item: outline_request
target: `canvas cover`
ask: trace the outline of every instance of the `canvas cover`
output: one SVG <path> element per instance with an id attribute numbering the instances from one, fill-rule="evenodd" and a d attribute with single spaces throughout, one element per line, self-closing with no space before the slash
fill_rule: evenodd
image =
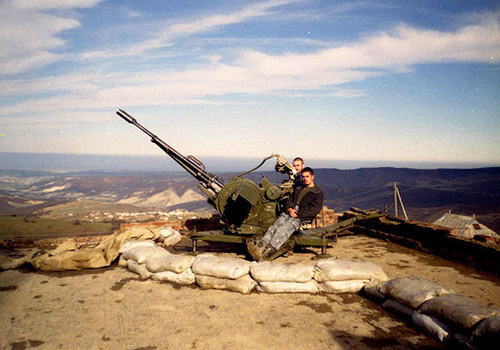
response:
<path id="1" fill-rule="evenodd" d="M 22 258 L 16 259 L 5 257 L 0 258 L 0 270 L 12 269 L 16 268 L 25 263 L 31 264 L 34 268 L 44 271 L 54 271 L 77 270 L 109 266 L 119 255 L 119 251 L 123 244 L 130 240 L 154 240 L 159 237 L 159 233 L 157 229 L 151 229 L 144 227 L 133 227 L 117 231 L 94 247 L 90 248 L 80 243 L 69 241 L 63 243 L 52 251 L 45 253 L 38 251 L 30 254 Z"/>

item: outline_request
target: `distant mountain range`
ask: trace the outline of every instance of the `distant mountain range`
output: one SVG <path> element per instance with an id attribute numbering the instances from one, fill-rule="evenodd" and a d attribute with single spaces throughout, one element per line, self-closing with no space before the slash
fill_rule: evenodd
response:
<path id="1" fill-rule="evenodd" d="M 343 211 L 353 206 L 367 209 L 374 208 L 394 212 L 394 182 L 396 182 L 410 218 L 429 222 L 433 221 L 449 210 L 455 213 L 470 215 L 476 214 L 478 220 L 496 231 L 500 231 L 500 167 L 472 169 L 439 169 L 429 170 L 402 168 L 364 168 L 352 170 L 324 169 L 315 169 L 316 181 L 324 190 L 327 206 L 338 211 Z M 164 208 L 170 209 L 181 208 L 203 210 L 210 210 L 203 196 L 197 189 L 197 182 L 185 174 L 153 172 L 117 173 L 81 172 L 64 174 L 45 172 L 0 170 L 0 214 L 27 213 L 36 209 L 66 202 L 81 201 L 90 201 L 112 204 L 131 205 L 135 208 L 153 209 Z M 279 184 L 285 179 L 283 175 L 272 171 L 257 171 L 245 176 L 257 182 L 265 175 L 272 183 Z M 227 181 L 236 173 L 223 173 L 219 175 Z"/>
<path id="2" fill-rule="evenodd" d="M 80 154 L 38 153 L 22 153 L 0 152 L 0 170 L 7 170 L 11 169 L 27 171 L 36 171 L 40 172 L 47 171 L 70 172 L 84 171 L 119 172 L 182 172 L 181 167 L 159 149 L 156 149 L 157 155 L 102 155 Z M 444 162 L 424 162 L 390 161 L 348 160 L 322 159 L 306 159 L 307 165 L 315 168 L 328 168 L 349 169 L 382 167 L 400 167 L 424 169 L 441 168 L 476 168 L 490 166 L 499 166 L 500 164 Z M 205 164 L 208 171 L 213 172 L 245 171 L 254 167 L 261 162 L 262 158 L 252 157 L 197 157 Z M 274 161 L 268 161 L 261 169 L 270 170 L 274 168 Z"/>
<path id="3" fill-rule="evenodd" d="M 315 179 L 325 193 L 326 205 L 338 211 L 344 211 L 353 206 L 366 209 L 374 208 L 394 213 L 394 182 L 396 182 L 410 219 L 432 222 L 448 211 L 471 216 L 475 214 L 481 222 L 498 232 L 500 231 L 500 167 L 469 169 L 436 169 L 430 170 L 403 168 L 385 168 L 364 168 L 352 170 L 324 169 L 315 169 Z M 274 172 L 261 172 L 248 175 L 256 182 L 264 175 L 274 183 L 281 181 L 282 176 Z"/>

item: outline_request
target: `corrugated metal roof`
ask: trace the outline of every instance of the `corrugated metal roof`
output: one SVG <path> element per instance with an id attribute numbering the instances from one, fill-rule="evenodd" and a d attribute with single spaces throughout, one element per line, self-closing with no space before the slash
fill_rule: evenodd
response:
<path id="1" fill-rule="evenodd" d="M 496 233 L 487 227 L 479 223 L 473 216 L 469 216 L 447 213 L 433 223 L 445 227 L 456 230 L 457 235 L 463 237 L 468 238 L 472 238 L 476 235 L 482 235 L 494 237 L 499 237 Z"/>
<path id="2" fill-rule="evenodd" d="M 440 225 L 446 227 L 456 230 L 458 236 L 466 236 L 467 227 L 476 219 L 472 217 L 461 215 L 454 214 L 450 213 L 445 213 L 442 217 L 435 221 L 434 220 L 434 224 Z"/>

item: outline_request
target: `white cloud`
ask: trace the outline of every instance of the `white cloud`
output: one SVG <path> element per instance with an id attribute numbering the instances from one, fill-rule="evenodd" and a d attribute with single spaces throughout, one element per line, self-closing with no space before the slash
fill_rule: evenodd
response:
<path id="1" fill-rule="evenodd" d="M 173 44 L 170 42 L 176 38 L 208 32 L 212 31 L 224 26 L 244 22 L 254 18 L 266 16 L 271 14 L 273 9 L 280 6 L 292 3 L 303 1 L 304 0 L 272 0 L 253 4 L 238 11 L 227 14 L 220 14 L 205 16 L 199 19 L 192 21 L 183 21 L 180 23 L 170 25 L 158 33 L 156 37 L 121 52 L 120 55 L 133 55 L 142 53 L 146 51 L 170 46 Z M 109 53 L 115 56 L 119 53 Z"/>
<path id="2" fill-rule="evenodd" d="M 195 21 L 181 23 L 170 26 L 163 32 L 163 36 L 169 38 L 170 36 L 185 35 L 190 35 L 210 31 L 222 26 L 227 25 L 244 22 L 250 19 L 267 15 L 269 15 L 270 10 L 276 7 L 296 2 L 298 0 L 272 0 L 270 1 L 262 2 L 251 5 L 239 11 L 224 15 L 219 14 L 217 15 L 207 16 Z"/>
<path id="3" fill-rule="evenodd" d="M 98 90 L 99 86 L 96 82 L 96 76 L 91 74 L 73 74 L 70 76 L 53 76 L 49 78 L 14 79 L 10 80 L 0 80 L 0 95 L 8 96 L 11 95 L 28 95 L 54 92 L 85 91 L 94 90 Z M 46 82 L 50 79 L 50 84 Z"/>
<path id="4" fill-rule="evenodd" d="M 15 0 L 11 0 L 10 3 L 19 8 L 24 9 L 49 10 L 47 9 L 63 9 L 84 8 L 93 6 L 103 0 L 67 0 L 63 1 L 57 0 L 39 0 L 33 1 Z"/>
<path id="5" fill-rule="evenodd" d="M 127 17 L 132 18 L 138 18 L 142 17 L 140 13 L 136 11 L 132 10 L 129 10 L 127 14 Z"/>
<path id="6" fill-rule="evenodd" d="M 400 24 L 393 32 L 383 32 L 369 38 L 362 43 L 342 46 L 306 54 L 289 54 L 273 56 L 258 52 L 247 52 L 242 55 L 239 63 L 243 66 L 250 67 L 255 71 L 267 76 L 287 76 L 291 74 L 304 75 L 323 73 L 335 70 L 340 71 L 352 69 L 393 69 L 423 63 L 454 62 L 482 62 L 493 63 L 500 62 L 500 24 L 497 16 L 491 17 L 479 24 L 466 26 L 455 32 L 443 32 L 432 30 L 422 30 Z"/>
<path id="7" fill-rule="evenodd" d="M 312 97 L 316 94 L 322 96 L 329 91 L 333 97 L 354 97 L 363 95 L 361 91 L 338 89 L 338 85 L 392 72 L 399 73 L 411 71 L 415 65 L 426 63 L 453 62 L 478 62 L 495 63 L 500 62 L 500 35 L 498 14 L 481 19 L 481 22 L 465 26 L 453 32 L 417 29 L 406 25 L 399 25 L 393 30 L 373 35 L 358 43 L 348 44 L 304 54 L 270 55 L 255 51 L 242 53 L 239 59 L 231 64 L 223 63 L 224 58 L 214 57 L 204 66 L 194 69 L 179 71 L 157 71 L 141 73 L 101 73 L 97 76 L 81 74 L 76 76 L 54 77 L 54 89 L 71 93 L 60 97 L 27 100 L 16 105 L 0 107 L 1 114 L 35 111 L 41 108 L 48 110 L 94 108 L 106 108 L 120 106 L 178 105 L 187 104 L 217 104 L 222 102 L 212 102 L 211 97 L 233 94 L 274 94 L 282 92 L 307 91 Z M 24 82 L 28 91 L 44 90 L 42 80 L 5 82 L 2 89 L 13 92 L 20 91 Z"/>
<path id="8" fill-rule="evenodd" d="M 50 51 L 64 46 L 64 41 L 58 37 L 61 32 L 79 27 L 80 23 L 70 15 L 60 14 L 62 10 L 69 10 L 75 8 L 90 7 L 96 4 L 99 0 L 89 1 L 59 1 L 40 0 L 36 1 L 5 1 L 0 4 L 0 15 L 3 19 L 0 23 L 0 63 L 2 67 L 1 74 L 15 74 L 47 65 L 63 58 L 63 56 Z"/>
<path id="9" fill-rule="evenodd" d="M 106 112 L 84 111 L 74 112 L 56 111 L 58 112 L 47 111 L 49 112 L 41 111 L 34 116 L 26 117 L 17 117 L 3 118 L 1 123 L 4 127 L 15 126 L 27 127 L 37 125 L 41 125 L 45 126 L 49 125 L 53 125 L 54 127 L 61 126 L 61 124 L 80 123 L 98 123 L 116 119 L 114 114 Z"/>

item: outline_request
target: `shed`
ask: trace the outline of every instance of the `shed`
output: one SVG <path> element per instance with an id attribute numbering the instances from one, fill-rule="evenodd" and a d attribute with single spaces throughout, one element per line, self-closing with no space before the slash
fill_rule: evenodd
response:
<path id="1" fill-rule="evenodd" d="M 499 239 L 500 237 L 498 234 L 484 225 L 478 222 L 475 216 L 469 216 L 454 214 L 448 212 L 441 217 L 437 220 L 433 222 L 434 224 L 446 227 L 454 230 L 456 235 L 463 238 L 473 239 L 475 236 L 479 236 L 490 237 L 494 239 Z"/>

